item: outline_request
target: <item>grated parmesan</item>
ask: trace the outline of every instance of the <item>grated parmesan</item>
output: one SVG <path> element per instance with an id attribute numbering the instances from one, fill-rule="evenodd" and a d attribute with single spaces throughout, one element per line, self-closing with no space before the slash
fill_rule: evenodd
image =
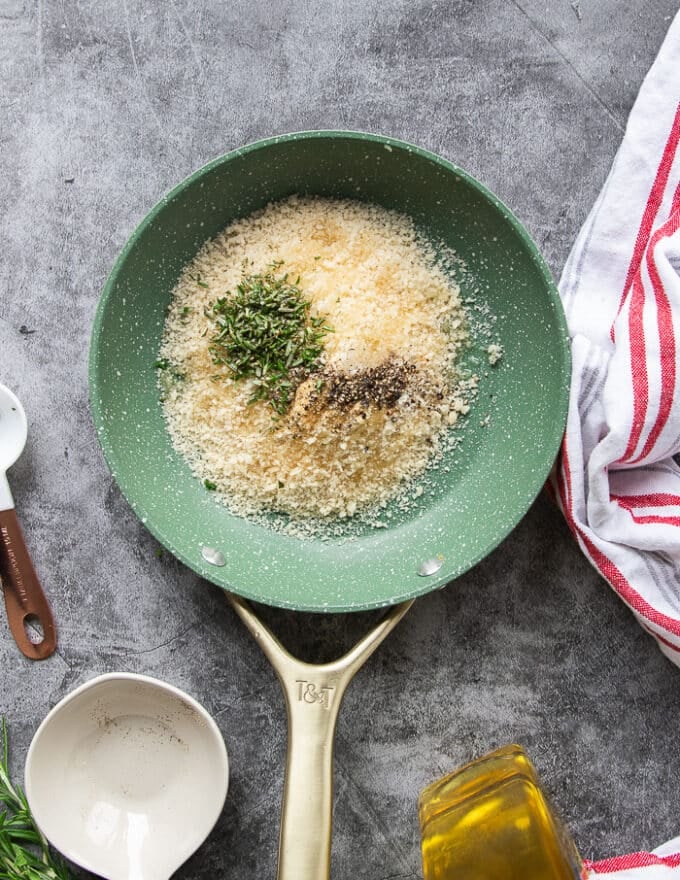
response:
<path id="1" fill-rule="evenodd" d="M 161 373 L 164 413 L 173 443 L 199 477 L 215 488 L 232 512 L 245 517 L 272 510 L 299 520 L 344 518 L 385 505 L 427 468 L 439 453 L 443 437 L 467 410 L 476 387 L 476 377 L 460 378 L 455 369 L 456 358 L 469 339 L 468 322 L 457 284 L 408 217 L 356 201 L 292 197 L 235 222 L 205 245 L 183 273 L 172 295 L 159 356 L 171 367 Z M 312 304 L 312 314 L 323 316 L 334 331 L 325 337 L 321 367 L 298 387 L 290 411 L 275 423 L 264 401 L 248 405 L 252 380 L 233 381 L 226 367 L 213 364 L 207 347 L 215 327 L 204 312 L 216 300 L 234 290 L 244 274 L 262 273 L 280 261 Z M 410 497 L 418 497 L 423 491 L 410 485 Z"/>
<path id="2" fill-rule="evenodd" d="M 492 343 L 487 347 L 488 361 L 491 366 L 496 365 L 503 355 L 503 350 L 502 346 L 498 343 Z"/>

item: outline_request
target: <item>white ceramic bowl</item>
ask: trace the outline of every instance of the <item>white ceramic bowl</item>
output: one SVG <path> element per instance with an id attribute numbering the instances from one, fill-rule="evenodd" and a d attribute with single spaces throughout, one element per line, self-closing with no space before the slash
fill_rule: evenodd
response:
<path id="1" fill-rule="evenodd" d="M 147 676 L 114 672 L 85 683 L 58 703 L 40 724 L 28 751 L 25 772 L 25 792 L 35 820 L 49 841 L 71 861 L 109 880 L 166 880 L 203 843 L 222 811 L 228 787 L 228 758 L 223 738 L 213 719 L 201 705 L 177 688 Z"/>

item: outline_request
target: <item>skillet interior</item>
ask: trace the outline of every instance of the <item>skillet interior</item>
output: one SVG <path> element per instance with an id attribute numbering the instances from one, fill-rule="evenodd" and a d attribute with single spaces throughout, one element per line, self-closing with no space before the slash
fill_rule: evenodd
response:
<path id="1" fill-rule="evenodd" d="M 113 476 L 142 522 L 178 558 L 208 580 L 248 598 L 271 605 L 309 611 L 347 611 L 382 607 L 445 585 L 487 555 L 523 517 L 542 486 L 558 451 L 566 416 L 570 368 L 566 326 L 559 298 L 550 274 L 526 231 L 503 204 L 466 173 L 430 153 L 389 138 L 350 132 L 307 132 L 262 141 L 217 159 L 185 180 L 157 205 L 134 232 L 117 261 L 106 284 L 95 319 L 90 355 L 90 399 L 97 433 Z M 424 233 L 453 247 L 467 269 L 459 278 L 464 297 L 471 297 L 478 314 L 487 310 L 497 318 L 493 333 L 505 350 L 501 362 L 490 370 L 483 343 L 471 346 L 464 359 L 481 376 L 479 396 L 461 430 L 461 444 L 435 469 L 432 492 L 422 496 L 420 506 L 406 515 L 394 509 L 387 529 L 369 529 L 351 540 L 291 538 L 232 515 L 203 486 L 172 447 L 162 416 L 154 367 L 167 305 L 181 270 L 204 242 L 235 219 L 292 193 L 363 199 L 409 214 Z M 200 554 L 203 544 L 221 549 L 227 561 L 223 568 L 210 567 Z M 428 578 L 416 573 L 424 559 L 444 557 L 440 570 Z"/>

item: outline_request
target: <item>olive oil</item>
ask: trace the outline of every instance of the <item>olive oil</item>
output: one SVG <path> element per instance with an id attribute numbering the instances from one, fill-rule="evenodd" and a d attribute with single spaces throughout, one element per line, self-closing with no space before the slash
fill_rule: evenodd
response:
<path id="1" fill-rule="evenodd" d="M 582 867 L 576 848 L 566 830 L 553 813 L 541 789 L 536 771 L 523 749 L 517 745 L 509 745 L 467 765 L 427 787 L 420 795 L 419 805 L 424 880 L 573 880 L 582 876 Z"/>

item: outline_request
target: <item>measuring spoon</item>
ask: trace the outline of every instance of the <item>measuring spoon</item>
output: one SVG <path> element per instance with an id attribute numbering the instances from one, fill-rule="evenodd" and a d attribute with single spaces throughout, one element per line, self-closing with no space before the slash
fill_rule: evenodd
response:
<path id="1" fill-rule="evenodd" d="M 29 555 L 14 507 L 14 503 L 5 472 L 19 457 L 24 448 L 27 437 L 27 422 L 25 412 L 18 398 L 4 385 L 0 384 L 0 577 L 3 589 L 9 626 L 19 648 L 26 657 L 37 660 L 48 658 L 56 648 L 56 631 L 52 614 Z M 29 636 L 27 625 L 35 624 L 34 631 L 42 630 L 42 639 L 34 642 Z"/>

